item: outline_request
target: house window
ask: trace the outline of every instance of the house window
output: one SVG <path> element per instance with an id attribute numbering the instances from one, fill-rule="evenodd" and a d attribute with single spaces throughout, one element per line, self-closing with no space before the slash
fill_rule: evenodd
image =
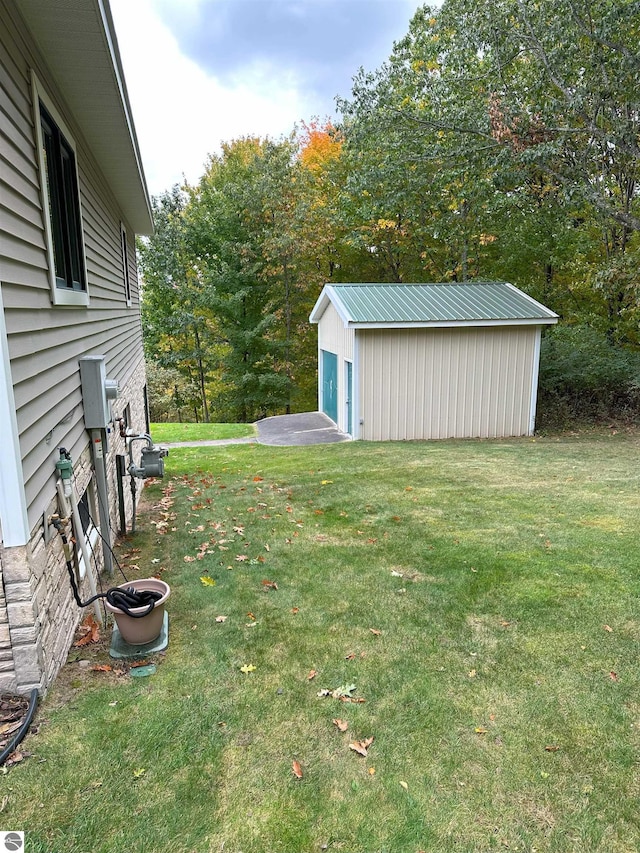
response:
<path id="1" fill-rule="evenodd" d="M 33 77 L 34 101 L 36 105 L 36 125 L 46 239 L 48 251 L 52 300 L 54 304 L 69 305 L 88 305 L 88 299 L 82 230 L 82 222 L 75 148 L 70 135 L 53 104 Z"/>
<path id="2" fill-rule="evenodd" d="M 78 508 L 82 530 L 89 555 L 93 554 L 99 535 L 99 533 L 93 521 L 97 514 L 97 509 L 95 505 L 95 497 L 89 485 L 78 502 Z M 86 567 L 83 555 L 79 545 L 77 554 L 79 574 L 80 579 L 84 578 L 86 571 Z"/>
<path id="3" fill-rule="evenodd" d="M 127 235 L 125 226 L 121 222 L 121 245 L 122 253 L 123 273 L 124 289 L 126 302 L 127 306 L 131 306 L 131 289 L 128 258 L 128 246 Z"/>

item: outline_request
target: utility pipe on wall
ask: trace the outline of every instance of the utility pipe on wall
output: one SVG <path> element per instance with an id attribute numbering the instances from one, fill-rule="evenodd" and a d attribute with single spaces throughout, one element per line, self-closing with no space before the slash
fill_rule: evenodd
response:
<path id="1" fill-rule="evenodd" d="M 113 568 L 111 548 L 109 505 L 106 466 L 105 456 L 106 448 L 106 430 L 100 429 L 91 429 L 90 432 L 98 498 L 98 508 L 103 547 L 104 567 L 109 576 L 113 576 Z"/>
<path id="2" fill-rule="evenodd" d="M 57 480 L 56 487 L 59 499 L 61 512 L 64 517 L 69 516 L 67 502 L 67 498 L 71 505 L 71 513 L 76 541 L 80 547 L 92 597 L 97 594 L 97 590 L 95 578 L 91 569 L 90 555 L 87 547 L 74 489 L 70 476 L 66 476 L 66 471 L 61 469 L 61 462 L 57 466 L 62 475 L 62 480 Z M 102 613 L 98 601 L 94 601 L 94 611 L 99 624 L 103 624 Z M 64 449 L 61 447 L 61 460 Z M 69 458 L 69 465 L 72 465 Z"/>

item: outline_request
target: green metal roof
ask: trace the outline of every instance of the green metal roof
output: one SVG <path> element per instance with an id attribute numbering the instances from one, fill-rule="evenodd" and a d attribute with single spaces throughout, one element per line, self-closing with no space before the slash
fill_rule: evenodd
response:
<path id="1" fill-rule="evenodd" d="M 330 300 L 347 327 L 387 327 L 527 324 L 547 324 L 557 322 L 557 315 L 510 284 L 499 282 L 472 283 L 386 284 L 375 283 L 326 285 L 310 317 L 312 322 L 318 322 Z"/>

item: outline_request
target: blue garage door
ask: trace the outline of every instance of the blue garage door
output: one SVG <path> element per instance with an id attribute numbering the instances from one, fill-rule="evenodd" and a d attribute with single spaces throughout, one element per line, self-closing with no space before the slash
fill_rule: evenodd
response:
<path id="1" fill-rule="evenodd" d="M 338 389 L 337 385 L 338 367 L 338 359 L 336 354 L 322 350 L 322 411 L 335 422 L 337 422 L 338 410 Z"/>

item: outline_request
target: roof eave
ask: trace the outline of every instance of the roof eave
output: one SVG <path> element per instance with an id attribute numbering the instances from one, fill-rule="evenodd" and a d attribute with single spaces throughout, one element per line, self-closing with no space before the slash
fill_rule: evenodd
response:
<path id="1" fill-rule="evenodd" d="M 529 326 L 552 325 L 558 323 L 558 315 L 553 317 L 492 319 L 457 320 L 449 321 L 421 321 L 405 322 L 401 321 L 389 322 L 363 322 L 351 321 L 346 324 L 347 328 L 362 329 L 400 329 L 423 328 L 455 328 L 517 326 Z"/>
<path id="2" fill-rule="evenodd" d="M 73 117 L 106 179 L 127 222 L 137 235 L 153 233 L 153 216 L 120 58 L 115 31 L 108 0 L 76 0 L 72 3 L 55 0 L 17 0 L 18 8 L 37 44 L 52 76 L 64 97 Z M 96 92 L 100 92 L 98 105 Z M 73 55 L 73 65 L 68 59 Z"/>

